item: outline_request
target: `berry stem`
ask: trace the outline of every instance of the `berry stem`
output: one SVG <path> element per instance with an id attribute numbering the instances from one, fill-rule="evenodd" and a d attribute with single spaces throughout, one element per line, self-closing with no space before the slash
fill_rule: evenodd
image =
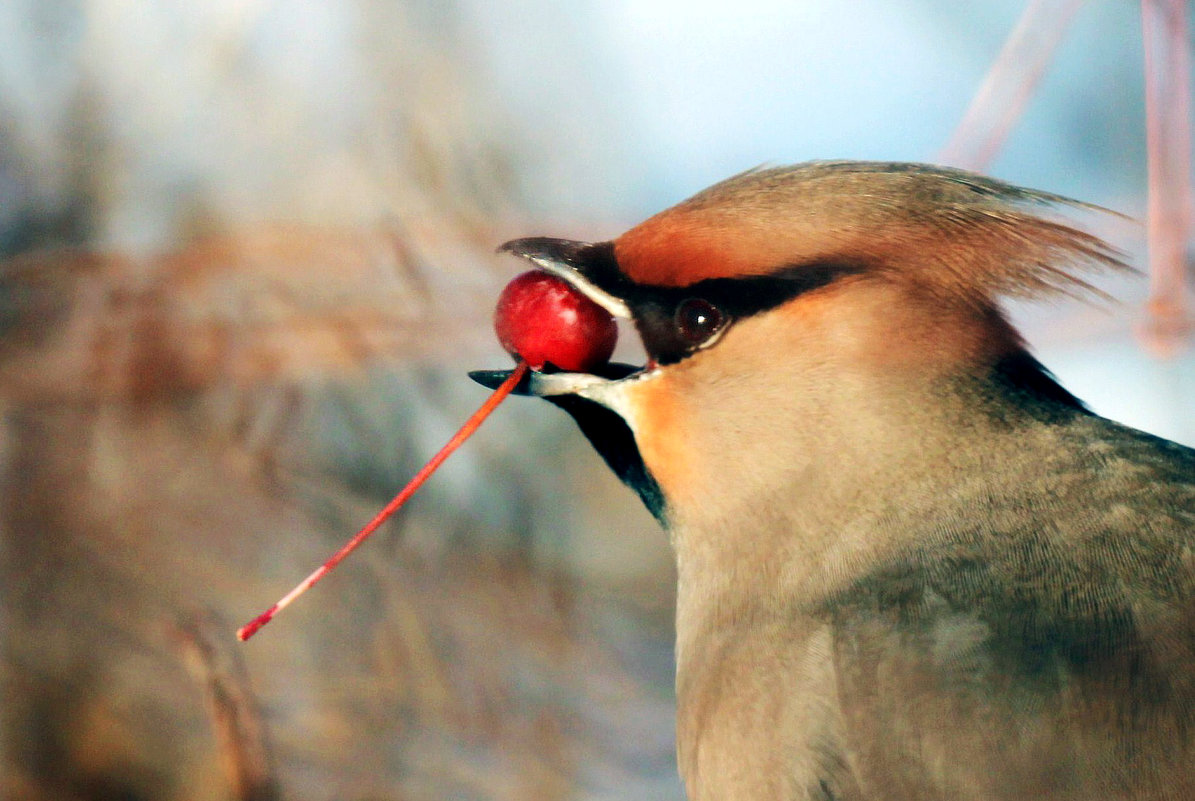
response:
<path id="1" fill-rule="evenodd" d="M 513 371 L 456 433 L 415 475 L 401 491 L 371 520 L 323 564 L 267 610 L 239 629 L 236 634 L 239 640 L 246 641 L 273 619 L 275 615 L 313 586 L 362 543 L 387 519 L 405 503 L 456 449 L 468 439 L 494 410 L 513 390 L 525 376 L 529 368 L 525 361 L 520 360 Z"/>

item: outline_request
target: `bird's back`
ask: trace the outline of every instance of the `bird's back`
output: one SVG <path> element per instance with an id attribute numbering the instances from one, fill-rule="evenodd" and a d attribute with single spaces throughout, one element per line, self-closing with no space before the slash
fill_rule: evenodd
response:
<path id="1" fill-rule="evenodd" d="M 1084 413 L 1032 427 L 1014 464 L 1002 463 L 1001 471 L 975 474 L 906 514 L 921 528 L 916 544 L 870 569 L 825 603 L 820 612 L 831 630 L 842 725 L 843 762 L 854 774 L 842 783 L 885 798 L 1066 799 L 1195 798 L 1195 488 L 1195 451 Z M 826 797 L 838 797 L 829 780 Z"/>

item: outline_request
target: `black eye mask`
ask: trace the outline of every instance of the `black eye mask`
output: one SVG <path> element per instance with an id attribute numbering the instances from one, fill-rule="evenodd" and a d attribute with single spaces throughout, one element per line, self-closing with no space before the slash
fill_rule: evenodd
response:
<path id="1" fill-rule="evenodd" d="M 667 287 L 634 283 L 618 268 L 612 241 L 575 247 L 567 256 L 566 263 L 600 289 L 624 301 L 630 309 L 649 356 L 660 365 L 674 363 L 715 342 L 735 321 L 776 307 L 802 294 L 825 286 L 842 276 L 862 273 L 865 268 L 861 264 L 819 263 L 786 266 L 765 275 L 706 279 L 684 287 Z"/>

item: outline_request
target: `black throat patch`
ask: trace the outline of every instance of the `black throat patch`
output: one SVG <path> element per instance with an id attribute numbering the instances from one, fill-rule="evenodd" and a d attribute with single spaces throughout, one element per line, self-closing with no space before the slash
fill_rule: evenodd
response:
<path id="1" fill-rule="evenodd" d="M 574 395 L 547 396 L 545 399 L 569 413 L 595 449 L 618 478 L 637 493 L 647 508 L 660 524 L 667 527 L 666 503 L 659 486 L 643 461 L 631 430 L 620 415 L 593 401 Z"/>

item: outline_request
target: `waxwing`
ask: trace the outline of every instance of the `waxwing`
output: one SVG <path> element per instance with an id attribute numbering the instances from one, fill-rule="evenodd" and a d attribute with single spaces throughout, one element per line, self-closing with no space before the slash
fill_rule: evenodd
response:
<path id="1" fill-rule="evenodd" d="M 592 244 L 541 238 L 512 241 L 502 248 L 565 278 L 615 315 L 634 320 L 649 358 L 642 369 L 610 364 L 593 374 L 533 372 L 519 391 L 544 397 L 569 412 L 613 470 L 637 493 L 670 533 L 678 566 L 677 668 L 679 764 L 690 799 L 1195 799 L 1195 451 L 1093 415 L 1032 357 L 998 305 L 998 298 L 1089 290 L 1072 272 L 1083 265 L 1124 268 L 1112 248 L 1043 212 L 1080 203 L 957 170 L 910 164 L 821 162 L 749 171 L 706 190 L 608 242 Z M 474 375 L 492 386 L 502 373 Z"/>

